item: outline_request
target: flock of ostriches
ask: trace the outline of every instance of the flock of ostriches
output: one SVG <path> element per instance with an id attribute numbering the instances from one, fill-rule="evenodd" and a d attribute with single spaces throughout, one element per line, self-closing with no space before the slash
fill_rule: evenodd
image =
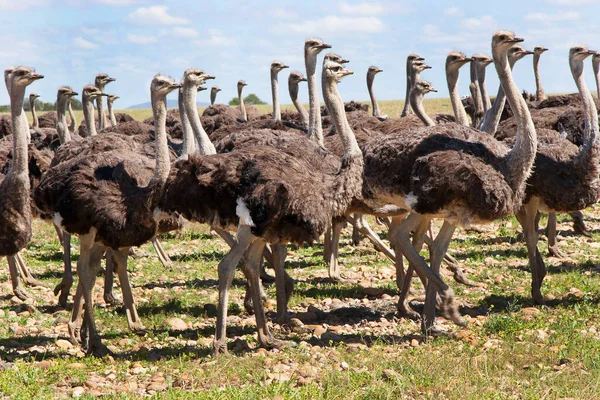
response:
<path id="1" fill-rule="evenodd" d="M 465 325 L 452 289 L 439 277 L 440 265 L 446 261 L 458 281 L 469 283 L 458 264 L 446 252 L 456 227 L 483 224 L 515 214 L 523 229 L 532 277 L 531 291 L 534 304 L 544 304 L 541 288 L 546 269 L 538 245 L 537 217 L 540 211 L 549 213 L 548 239 L 550 251 L 558 256 L 555 213 L 572 213 L 577 231 L 589 235 L 579 211 L 597 202 L 599 193 L 599 152 L 597 104 L 584 82 L 584 60 L 591 55 L 597 81 L 599 77 L 600 55 L 584 46 L 572 46 L 567 59 L 579 94 L 546 97 L 540 81 L 538 67 L 542 46 L 528 52 L 518 44 L 524 40 L 507 31 L 496 31 L 491 42 L 492 57 L 451 52 L 447 57 L 445 67 L 454 116 L 425 114 L 422 97 L 435 89 L 419 75 L 429 67 L 419 55 L 408 55 L 406 104 L 400 119 L 382 115 L 373 93 L 373 79 L 381 70 L 373 65 L 367 71 L 367 83 L 372 102 L 372 113 L 358 103 L 343 103 L 336 85 L 351 72 L 344 65 L 348 61 L 331 52 L 323 57 L 321 89 L 326 108 L 320 108 L 316 70 L 318 54 L 331 47 L 320 39 L 308 38 L 304 45 L 306 79 L 300 71 L 289 74 L 289 94 L 298 112 L 280 111 L 278 95 L 278 73 L 289 66 L 275 60 L 271 65 L 273 113 L 261 116 L 242 102 L 243 81 L 238 81 L 239 109 L 214 103 L 219 87 L 211 90 L 211 104 L 200 117 L 196 104 L 197 93 L 211 76 L 195 67 L 186 70 L 180 83 L 160 73 L 153 78 L 150 88 L 153 118 L 142 123 L 112 112 L 114 96 L 105 94 L 104 86 L 115 79 L 100 73 L 94 85 L 86 85 L 81 92 L 85 122 L 75 133 L 75 119 L 69 100 L 78 93 L 66 85 L 57 89 L 57 114 L 35 115 L 35 94 L 29 95 L 34 119 L 31 128 L 23 110 L 25 89 L 43 76 L 28 66 L 6 68 L 5 80 L 11 102 L 11 121 L 1 120 L 0 163 L 0 255 L 7 257 L 15 295 L 28 297 L 20 282 L 36 284 L 19 252 L 30 241 L 32 216 L 52 221 L 64 250 L 64 278 L 54 291 L 62 305 L 66 304 L 73 281 L 70 256 L 70 236 L 79 236 L 78 283 L 68 327 L 71 340 L 82 345 L 91 355 L 102 356 L 110 352 L 100 339 L 94 317 L 93 290 L 102 259 L 106 257 L 105 300 L 112 303 L 112 273 L 117 271 L 130 330 L 145 331 L 137 313 L 127 274 L 127 260 L 132 248 L 152 240 L 163 264 L 170 262 L 155 235 L 180 228 L 186 220 L 207 224 L 232 247 L 218 265 L 218 312 L 214 345 L 216 353 L 225 352 L 228 296 L 236 266 L 240 263 L 248 284 L 246 306 L 254 310 L 260 346 L 274 347 L 287 344 L 270 333 L 262 303 L 264 296 L 261 282 L 263 257 L 275 270 L 278 323 L 288 320 L 287 305 L 294 283 L 284 270 L 287 243 L 317 242 L 324 234 L 324 253 L 332 280 L 341 280 L 337 259 L 340 231 L 348 221 L 356 228 L 355 240 L 362 233 L 395 264 L 400 295 L 398 313 L 421 320 L 425 333 L 436 333 L 435 312 L 459 325 Z M 515 61 L 533 53 L 537 90 L 535 96 L 520 93 L 510 73 Z M 416 314 L 405 302 L 414 271 L 427 287 L 423 315 Z M 471 62 L 470 101 L 463 104 L 457 90 L 459 69 Z M 501 83 L 493 105 L 485 86 L 485 70 L 493 62 Z M 388 226 L 389 247 L 367 224 L 365 215 L 374 216 Z M 301 83 L 307 82 L 310 104 L 308 113 L 297 100 Z M 167 111 L 166 96 L 178 89 L 179 111 Z M 430 237 L 430 223 L 435 218 L 443 222 L 437 236 Z M 429 261 L 418 254 L 425 243 L 429 246 Z M 104 112 L 102 97 L 108 97 L 108 114 Z M 403 257 L 409 261 L 405 271 Z"/>

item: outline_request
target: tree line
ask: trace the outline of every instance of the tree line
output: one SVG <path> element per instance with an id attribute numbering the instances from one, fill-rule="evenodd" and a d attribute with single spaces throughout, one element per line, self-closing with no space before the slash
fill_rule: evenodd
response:
<path id="1" fill-rule="evenodd" d="M 37 111 L 56 111 L 56 102 L 52 103 L 50 102 L 46 102 L 36 99 L 35 102 L 35 106 Z M 71 101 L 72 107 L 75 110 L 82 110 L 82 102 L 76 99 L 74 97 Z M 10 112 L 10 105 L 0 105 L 0 113 L 6 113 Z M 23 104 L 24 111 L 30 111 L 30 104 L 27 96 Z"/>

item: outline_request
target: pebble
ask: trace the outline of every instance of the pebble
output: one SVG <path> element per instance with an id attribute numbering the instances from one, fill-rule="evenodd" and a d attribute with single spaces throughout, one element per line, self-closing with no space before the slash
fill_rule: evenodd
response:
<path id="1" fill-rule="evenodd" d="M 179 318 L 173 317 L 171 318 L 170 318 L 165 321 L 169 328 L 176 331 L 179 331 L 188 329 L 188 326 L 186 322 Z"/>
<path id="2" fill-rule="evenodd" d="M 73 346 L 71 342 L 67 340 L 63 339 L 58 339 L 55 344 L 56 344 L 57 347 L 64 350 L 72 348 Z"/>
<path id="3" fill-rule="evenodd" d="M 420 344 L 420 342 L 416 339 L 412 339 L 410 343 L 412 347 L 418 347 Z"/>
<path id="4" fill-rule="evenodd" d="M 78 387 L 73 388 L 72 392 L 72 396 L 75 397 L 79 397 L 83 396 L 85 392 L 85 388 L 80 386 L 76 386 Z"/>
<path id="5" fill-rule="evenodd" d="M 374 287 L 362 287 L 361 289 L 365 295 L 374 297 L 378 297 L 384 294 L 384 290 L 380 288 Z"/>
<path id="6" fill-rule="evenodd" d="M 340 363 L 340 367 L 344 370 L 348 370 L 349 366 L 347 362 L 344 361 Z"/>

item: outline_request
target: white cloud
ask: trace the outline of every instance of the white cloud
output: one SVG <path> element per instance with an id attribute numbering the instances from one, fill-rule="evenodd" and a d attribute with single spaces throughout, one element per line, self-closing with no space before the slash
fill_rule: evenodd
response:
<path id="1" fill-rule="evenodd" d="M 484 28 L 488 29 L 493 27 L 497 24 L 493 17 L 489 16 L 483 16 L 478 18 L 468 18 L 461 21 L 461 26 L 466 29 L 473 30 Z"/>
<path id="2" fill-rule="evenodd" d="M 421 40 L 427 43 L 455 43 L 462 42 L 465 40 L 459 35 L 449 35 L 445 34 L 440 30 L 438 26 L 431 24 L 427 24 L 423 26 Z"/>
<path id="3" fill-rule="evenodd" d="M 600 3 L 600 0 L 546 0 L 546 2 L 552 4 L 556 5 L 569 6 L 578 6 L 596 4 Z"/>
<path id="4" fill-rule="evenodd" d="M 142 25 L 181 25 L 186 24 L 189 22 L 186 18 L 171 16 L 173 15 L 168 14 L 168 7 L 164 6 L 151 6 L 149 7 L 140 7 L 128 15 L 125 20 L 132 23 Z"/>
<path id="5" fill-rule="evenodd" d="M 196 40 L 194 43 L 198 45 L 205 46 L 232 46 L 237 43 L 235 38 L 223 35 L 221 31 L 213 29 L 209 29 L 208 34 L 206 39 Z"/>
<path id="6" fill-rule="evenodd" d="M 287 19 L 292 19 L 297 18 L 297 14 L 294 12 L 283 8 L 277 7 L 276 8 L 270 9 L 268 12 L 269 16 L 274 17 L 272 18 Z"/>
<path id="7" fill-rule="evenodd" d="M 325 33 L 331 35 L 353 33 L 375 33 L 382 32 L 384 28 L 383 22 L 379 19 L 375 17 L 340 17 L 332 15 L 316 20 L 310 20 L 297 24 L 290 24 L 279 27 L 280 32 L 288 30 L 294 32 L 308 35 L 321 34 Z"/>
<path id="8" fill-rule="evenodd" d="M 96 44 L 81 37 L 78 37 L 73 40 L 74 44 L 81 48 L 86 49 L 94 49 L 98 47 Z"/>
<path id="9" fill-rule="evenodd" d="M 371 16 L 382 15 L 385 11 L 384 6 L 380 3 L 372 3 L 364 2 L 355 4 L 341 3 L 339 5 L 339 9 L 342 13 L 346 14 L 362 16 Z"/>
<path id="10" fill-rule="evenodd" d="M 18 1 L 12 0 L 0 0 L 0 11 L 21 11 L 29 9 L 35 7 L 44 6 L 48 4 L 48 0 L 22 0 Z"/>
<path id="11" fill-rule="evenodd" d="M 198 36 L 198 32 L 193 28 L 181 27 L 174 27 L 172 31 L 173 35 L 180 37 L 187 38 L 194 38 Z"/>
<path id="12" fill-rule="evenodd" d="M 452 8 L 445 9 L 444 12 L 445 15 L 456 17 L 463 17 L 464 15 L 464 13 L 460 8 L 456 7 L 450 7 Z"/>
<path id="13" fill-rule="evenodd" d="M 140 2 L 139 0 L 94 0 L 95 3 L 103 4 L 108 5 L 120 6 L 131 5 L 136 4 Z"/>
<path id="14" fill-rule="evenodd" d="M 523 18 L 528 21 L 534 21 L 542 23 L 550 23 L 558 21 L 569 21 L 578 20 L 582 17 L 580 13 L 575 11 L 568 11 L 564 12 L 560 12 L 553 14 L 539 12 L 529 13 Z"/>
<path id="15" fill-rule="evenodd" d="M 143 45 L 157 43 L 158 41 L 155 36 L 145 35 L 128 34 L 128 40 L 133 43 Z"/>

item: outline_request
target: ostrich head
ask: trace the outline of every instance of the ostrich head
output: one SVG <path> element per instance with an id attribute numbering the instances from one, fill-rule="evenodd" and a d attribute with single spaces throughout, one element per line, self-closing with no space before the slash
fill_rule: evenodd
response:
<path id="1" fill-rule="evenodd" d="M 506 52 L 517 43 L 523 42 L 525 40 L 522 38 L 516 37 L 514 33 L 506 30 L 499 30 L 494 33 L 492 40 L 492 52 L 497 51 L 497 54 L 502 54 Z"/>
<path id="2" fill-rule="evenodd" d="M 413 63 L 413 68 L 419 73 L 427 69 L 431 69 L 432 67 L 424 62 L 422 61 L 417 61 Z"/>
<path id="3" fill-rule="evenodd" d="M 539 55 L 548 50 L 549 49 L 542 46 L 535 46 L 533 50 L 534 54 Z"/>
<path id="4" fill-rule="evenodd" d="M 486 67 L 493 62 L 492 58 L 484 54 L 480 53 L 472 55 L 472 60 L 479 64 L 478 65 L 484 68 Z"/>
<path id="5" fill-rule="evenodd" d="M 325 60 L 323 66 L 323 71 L 322 78 L 324 82 L 340 82 L 345 76 L 354 74 L 353 71 L 346 69 L 343 65 L 329 60 Z"/>
<path id="6" fill-rule="evenodd" d="M 330 52 L 325 55 L 324 60 L 327 60 L 335 62 L 341 64 L 345 64 L 351 62 L 348 60 L 343 58 L 339 55 L 335 53 L 331 52 Z"/>
<path id="7" fill-rule="evenodd" d="M 102 96 L 107 96 L 109 95 L 103 93 L 100 89 L 93 85 L 85 85 L 82 91 L 82 100 L 93 100 Z"/>
<path id="8" fill-rule="evenodd" d="M 468 57 L 462 52 L 451 52 L 447 55 L 446 62 L 446 70 L 457 70 L 466 64 L 472 61 L 472 59 Z"/>
<path id="9" fill-rule="evenodd" d="M 102 88 L 107 84 L 116 80 L 117 79 L 112 78 L 108 75 L 104 73 L 100 73 L 96 75 L 95 81 L 95 85 L 100 88 Z"/>
<path id="10" fill-rule="evenodd" d="M 372 65 L 373 66 L 369 66 L 367 73 L 369 75 L 373 75 L 373 76 L 381 72 L 383 72 L 383 70 L 377 67 Z"/>
<path id="11" fill-rule="evenodd" d="M 271 63 L 270 71 L 273 73 L 277 74 L 282 70 L 290 67 L 279 61 L 275 60 Z"/>
<path id="12" fill-rule="evenodd" d="M 223 90 L 221 89 L 217 86 L 213 86 L 211 89 L 211 94 L 215 94 Z"/>
<path id="13" fill-rule="evenodd" d="M 297 71 L 292 71 L 289 76 L 289 82 L 298 84 L 299 82 L 303 82 L 307 81 L 307 80 L 301 72 Z"/>
<path id="14" fill-rule="evenodd" d="M 414 86 L 413 90 L 417 90 L 419 93 L 426 94 L 430 92 L 437 92 L 437 90 L 427 81 L 419 79 L 420 80 L 417 80 Z"/>
<path id="15" fill-rule="evenodd" d="M 591 50 L 585 45 L 575 45 L 570 48 L 569 53 L 569 62 L 574 75 L 580 75 L 583 71 L 583 61 L 591 55 L 596 55 L 597 53 Z"/>
<path id="16" fill-rule="evenodd" d="M 203 86 L 198 86 L 197 89 L 199 92 L 202 91 L 208 90 L 207 89 L 207 88 Z"/>
<path id="17" fill-rule="evenodd" d="M 182 85 L 178 83 L 172 78 L 168 76 L 160 74 L 157 74 L 153 79 L 151 83 L 151 94 L 155 96 L 162 97 L 166 97 L 169 93 L 178 88 L 182 87 Z"/>
<path id="18" fill-rule="evenodd" d="M 70 86 L 63 86 L 58 89 L 57 96 L 58 100 L 59 99 L 63 98 L 68 99 L 78 95 L 78 93 L 74 91 L 73 90 Z"/>
<path id="19" fill-rule="evenodd" d="M 515 45 L 509 49 L 507 53 L 508 55 L 508 59 L 511 66 L 514 66 L 515 63 L 527 55 L 533 54 L 533 52 L 531 51 L 526 50 L 520 45 Z"/>
<path id="20" fill-rule="evenodd" d="M 247 84 L 244 80 L 239 80 L 237 84 L 238 91 L 241 92 L 242 88 L 248 85 Z"/>
<path id="21" fill-rule="evenodd" d="M 108 103 L 112 104 L 115 100 L 119 99 L 119 96 L 111 94 L 109 94 L 108 93 L 107 98 Z"/>
<path id="22" fill-rule="evenodd" d="M 600 52 L 595 52 L 592 59 L 592 63 L 597 65 L 600 64 Z"/>
<path id="23" fill-rule="evenodd" d="M 323 50 L 331 47 L 331 45 L 324 43 L 321 39 L 317 38 L 310 38 L 306 39 L 304 48 L 305 54 L 305 58 L 311 57 L 315 57 Z"/>
<path id="24" fill-rule="evenodd" d="M 31 93 L 29 96 L 29 100 L 32 101 L 33 101 L 38 98 L 40 97 L 40 95 L 36 93 Z"/>
<path id="25" fill-rule="evenodd" d="M 29 85 L 36 80 L 43 79 L 44 77 L 43 75 L 36 73 L 34 68 L 30 67 L 23 66 L 19 66 L 12 69 L 12 71 L 8 73 L 9 79 L 13 87 L 19 87 L 23 88 Z M 6 75 L 6 69 L 5 71 L 5 77 Z"/>
<path id="26" fill-rule="evenodd" d="M 185 70 L 183 79 L 185 83 L 188 83 L 195 86 L 198 86 L 204 83 L 206 80 L 215 79 L 215 77 L 207 74 L 206 72 L 200 69 L 196 68 L 189 68 Z"/>
<path id="27" fill-rule="evenodd" d="M 419 61 L 423 61 L 426 59 L 416 54 L 412 53 L 407 56 L 407 61 L 413 63 L 411 62 Z"/>

